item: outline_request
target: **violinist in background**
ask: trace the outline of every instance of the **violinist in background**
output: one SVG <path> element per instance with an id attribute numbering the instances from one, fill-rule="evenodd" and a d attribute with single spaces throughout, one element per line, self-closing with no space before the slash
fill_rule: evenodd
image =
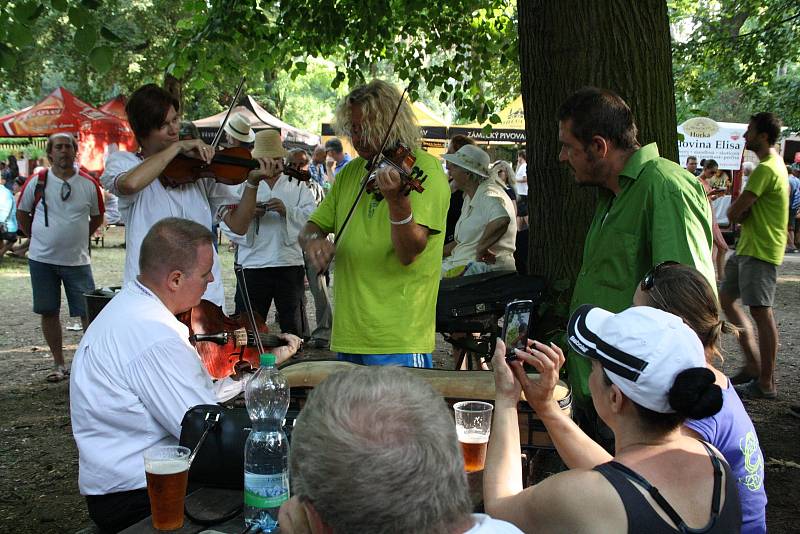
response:
<path id="1" fill-rule="evenodd" d="M 449 194 L 448 184 L 438 159 L 420 149 L 420 130 L 408 101 L 404 99 L 393 124 L 392 120 L 401 98 L 400 91 L 380 79 L 355 89 L 343 99 L 336 111 L 335 125 L 340 135 L 349 137 L 359 156 L 343 167 L 330 190 L 301 233 L 300 240 L 307 257 L 318 271 L 324 272 L 336 254 L 335 277 L 336 295 L 331 346 L 340 359 L 368 365 L 401 365 L 417 367 L 432 367 L 431 355 L 435 340 L 435 313 Z M 376 193 L 365 193 L 355 206 L 352 217 L 336 246 L 325 238 L 330 233 L 338 233 L 357 196 L 363 180 L 367 177 L 367 164 L 378 152 L 388 131 L 385 153 L 402 144 L 410 148 L 416 159 L 410 172 L 424 180 L 424 192 L 408 191 L 407 184 L 395 168 L 383 167 L 376 171 Z"/>
<path id="2" fill-rule="evenodd" d="M 213 383 L 189 339 L 189 329 L 175 316 L 199 304 L 208 284 L 213 282 L 212 268 L 214 257 L 211 234 L 207 226 L 186 219 L 166 218 L 154 224 L 143 239 L 138 259 L 140 268 L 138 276 L 113 299 L 92 322 L 74 355 L 70 388 L 70 405 L 73 433 L 79 453 L 79 491 L 85 496 L 90 517 L 105 532 L 117 532 L 150 515 L 142 456 L 144 450 L 157 445 L 177 445 L 185 412 L 197 404 L 212 404 L 230 399 L 240 392 L 245 382 L 226 379 Z M 299 338 L 282 334 L 288 345 L 271 349 L 280 364 L 297 352 Z"/>
<path id="3" fill-rule="evenodd" d="M 302 251 L 298 243 L 298 235 L 316 206 L 311 190 L 304 184 L 282 173 L 282 161 L 289 153 L 283 148 L 279 130 L 261 130 L 255 137 L 255 147 L 251 153 L 254 158 L 266 160 L 274 163 L 272 170 L 259 184 L 256 194 L 257 207 L 245 234 L 241 236 L 230 233 L 224 224 L 223 231 L 238 246 L 236 261 L 244 267 L 243 271 L 253 309 L 265 319 L 274 300 L 277 309 L 281 332 L 303 335 L 305 318 L 303 306 L 305 269 Z M 235 301 L 237 314 L 245 311 L 243 292 L 237 281 Z M 245 189 L 247 185 L 241 184 L 240 190 Z"/>
<path id="4" fill-rule="evenodd" d="M 214 149 L 199 139 L 179 140 L 180 122 L 179 103 L 173 95 L 154 84 L 147 84 L 136 90 L 125 105 L 129 122 L 140 146 L 140 152 L 133 153 L 122 151 L 114 152 L 108 157 L 104 173 L 101 178 L 104 187 L 119 198 L 119 208 L 126 227 L 126 261 L 124 273 L 124 285 L 132 284 L 138 272 L 139 249 L 145 235 L 154 224 L 165 217 L 178 217 L 192 220 L 210 229 L 216 220 L 224 220 L 233 233 L 242 234 L 246 231 L 255 211 L 256 190 L 260 181 L 269 174 L 281 169 L 281 163 L 271 160 L 259 160 L 260 167 L 250 172 L 243 188 L 243 193 L 239 197 L 236 188 L 217 183 L 212 177 L 199 177 L 196 181 L 175 187 L 166 186 L 158 179 L 170 162 L 180 153 L 209 163 L 214 155 Z M 225 303 L 219 260 L 214 250 L 213 278 L 203 298 L 219 306 Z"/>

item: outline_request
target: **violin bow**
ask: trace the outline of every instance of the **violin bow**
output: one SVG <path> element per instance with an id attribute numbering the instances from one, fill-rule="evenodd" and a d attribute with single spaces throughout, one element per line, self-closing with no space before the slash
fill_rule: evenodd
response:
<path id="1" fill-rule="evenodd" d="M 216 149 L 221 139 L 222 133 L 232 111 L 232 110 L 237 104 L 241 95 L 245 81 L 245 77 L 243 76 L 238 86 L 234 97 L 232 101 L 220 126 L 215 134 L 213 139 L 210 145 Z"/>
<path id="2" fill-rule="evenodd" d="M 234 264 L 234 270 L 237 280 L 241 287 L 245 310 L 247 315 L 248 321 L 252 330 L 255 341 L 260 354 L 264 354 L 265 352 L 261 338 L 258 331 L 252 306 L 250 299 L 246 281 L 243 271 L 243 266 L 236 261 Z"/>

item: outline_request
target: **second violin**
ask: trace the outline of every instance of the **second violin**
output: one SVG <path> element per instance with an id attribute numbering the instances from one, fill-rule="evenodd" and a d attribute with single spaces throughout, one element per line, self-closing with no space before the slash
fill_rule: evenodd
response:
<path id="1" fill-rule="evenodd" d="M 211 162 L 207 163 L 201 159 L 187 156 L 180 154 L 173 159 L 164 170 L 160 178 L 163 184 L 168 187 L 174 187 L 193 182 L 201 178 L 212 177 L 218 182 L 229 185 L 238 185 L 245 181 L 250 171 L 260 168 L 258 160 L 252 158 L 249 150 L 243 147 L 219 148 Z M 307 171 L 300 170 L 288 165 L 284 165 L 283 170 L 284 174 L 299 181 L 308 181 L 312 178 Z"/>

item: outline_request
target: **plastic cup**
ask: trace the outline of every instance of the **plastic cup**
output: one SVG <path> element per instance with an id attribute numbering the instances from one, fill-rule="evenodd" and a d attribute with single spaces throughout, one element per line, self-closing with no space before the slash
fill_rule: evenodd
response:
<path id="1" fill-rule="evenodd" d="M 153 528 L 160 530 L 174 530 L 179 529 L 183 526 L 184 518 L 184 501 L 187 487 L 190 449 L 180 446 L 156 446 L 144 451 L 144 460 L 148 494 L 150 499 Z"/>
<path id="2" fill-rule="evenodd" d="M 490 434 L 493 406 L 489 403 L 478 401 L 464 401 L 455 404 L 454 408 L 456 428 L 464 459 L 465 469 L 468 473 L 484 470 L 487 446 Z"/>

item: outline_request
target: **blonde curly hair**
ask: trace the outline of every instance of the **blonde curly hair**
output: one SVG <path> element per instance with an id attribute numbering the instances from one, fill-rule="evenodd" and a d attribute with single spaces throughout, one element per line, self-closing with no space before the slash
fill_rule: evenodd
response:
<path id="1" fill-rule="evenodd" d="M 401 94 L 395 86 L 384 81 L 376 79 L 351 91 L 338 105 L 335 113 L 334 128 L 337 134 L 352 139 L 351 105 L 359 105 L 365 119 L 362 128 L 362 141 L 375 151 L 379 149 L 394 116 Z M 401 142 L 413 150 L 420 147 L 421 132 L 408 99 L 404 97 L 395 122 L 388 137 L 387 147 Z"/>

